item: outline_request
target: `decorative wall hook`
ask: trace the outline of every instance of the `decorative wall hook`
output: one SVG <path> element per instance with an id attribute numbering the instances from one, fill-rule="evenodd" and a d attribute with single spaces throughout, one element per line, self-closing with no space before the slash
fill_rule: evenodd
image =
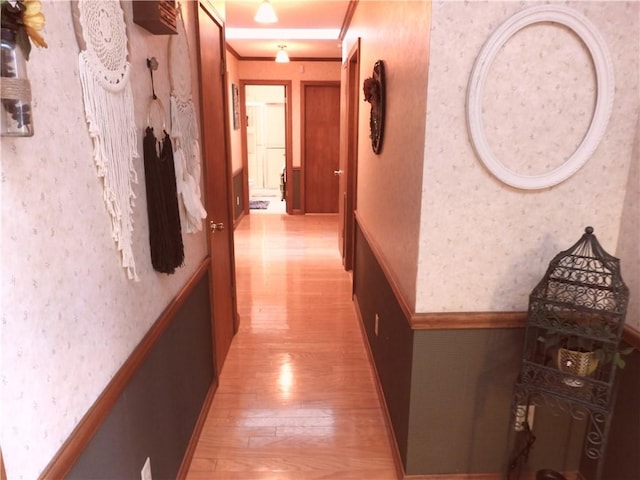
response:
<path id="1" fill-rule="evenodd" d="M 147 127 L 153 127 L 155 122 L 157 128 L 161 126 L 162 130 L 166 132 L 166 125 L 165 121 L 166 117 L 166 112 L 162 103 L 155 92 L 153 76 L 153 71 L 158 70 L 159 64 L 155 57 L 147 58 L 146 62 L 150 72 L 152 89 L 152 98 L 149 103 L 147 111 Z M 156 118 L 154 118 L 154 112 L 156 116 L 160 116 L 160 121 L 158 122 Z"/>
<path id="2" fill-rule="evenodd" d="M 159 65 L 158 60 L 154 57 L 150 57 L 152 58 L 147 58 L 147 67 L 149 68 L 150 72 L 152 88 L 152 93 L 153 99 L 157 99 L 157 97 L 155 93 L 153 75 L 153 71 L 157 70 Z"/>

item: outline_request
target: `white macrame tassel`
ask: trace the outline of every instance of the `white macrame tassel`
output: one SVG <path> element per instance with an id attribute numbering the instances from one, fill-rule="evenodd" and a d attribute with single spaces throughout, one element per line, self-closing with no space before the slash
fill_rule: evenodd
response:
<path id="1" fill-rule="evenodd" d="M 104 88 L 92 72 L 90 61 L 85 52 L 81 51 L 79 55 L 79 72 L 82 85 L 86 117 L 94 149 L 93 154 L 99 175 L 103 180 L 105 204 L 112 220 L 112 236 L 122 257 L 122 264 L 126 271 L 129 279 L 138 281 L 132 247 L 133 241 L 133 210 L 135 195 L 132 188 L 132 183 L 137 183 L 137 175 L 132 161 L 138 157 L 136 132 L 130 83 L 118 91 L 112 91 Z"/>
<path id="2" fill-rule="evenodd" d="M 195 111 L 191 101 L 183 102 L 178 101 L 176 97 L 171 95 L 171 110 L 172 136 L 174 140 L 174 158 L 177 190 L 180 201 L 180 209 L 183 220 L 183 230 L 187 233 L 194 233 L 202 230 L 202 219 L 206 218 L 207 213 L 201 201 L 200 180 L 201 176 L 200 159 L 200 151 L 198 139 L 197 124 L 195 120 Z"/>

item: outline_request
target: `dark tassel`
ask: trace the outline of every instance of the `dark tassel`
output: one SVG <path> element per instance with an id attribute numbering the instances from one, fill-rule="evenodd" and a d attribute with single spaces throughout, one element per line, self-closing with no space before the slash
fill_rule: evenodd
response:
<path id="1" fill-rule="evenodd" d="M 152 128 L 147 127 L 143 145 L 147 207 L 149 226 L 149 235 L 152 265 L 154 269 L 160 272 L 170 274 L 174 273 L 176 268 L 182 265 L 184 260 L 184 250 L 181 231 L 172 144 L 169 136 L 165 131 L 162 143 L 157 142 Z M 158 143 L 160 147 L 159 155 L 156 147 Z"/>

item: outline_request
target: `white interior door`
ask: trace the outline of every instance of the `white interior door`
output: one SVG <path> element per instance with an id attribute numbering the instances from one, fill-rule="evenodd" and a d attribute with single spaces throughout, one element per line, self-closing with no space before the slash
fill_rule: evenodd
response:
<path id="1" fill-rule="evenodd" d="M 280 86 L 270 86 L 266 85 L 254 86 L 248 85 L 246 89 L 247 142 L 249 189 L 250 195 L 259 195 L 271 190 L 280 191 L 280 176 L 286 164 L 286 126 L 284 88 Z"/>

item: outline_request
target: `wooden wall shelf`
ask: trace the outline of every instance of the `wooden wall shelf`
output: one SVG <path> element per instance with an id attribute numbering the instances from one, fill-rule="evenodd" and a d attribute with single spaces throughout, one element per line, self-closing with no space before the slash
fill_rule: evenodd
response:
<path id="1" fill-rule="evenodd" d="M 133 0 L 133 19 L 135 23 L 152 33 L 158 35 L 177 34 L 177 9 L 175 0 Z"/>

